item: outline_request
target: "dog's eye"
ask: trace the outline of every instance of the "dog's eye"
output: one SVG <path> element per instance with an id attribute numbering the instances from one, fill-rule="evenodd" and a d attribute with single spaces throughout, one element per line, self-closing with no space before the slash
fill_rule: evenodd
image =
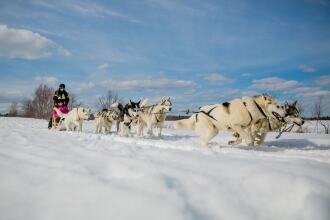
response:
<path id="1" fill-rule="evenodd" d="M 275 107 L 279 108 L 279 105 L 278 105 Z"/>

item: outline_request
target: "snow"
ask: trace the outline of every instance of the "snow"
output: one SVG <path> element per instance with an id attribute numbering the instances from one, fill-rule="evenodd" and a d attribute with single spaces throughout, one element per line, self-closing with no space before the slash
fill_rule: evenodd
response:
<path id="1" fill-rule="evenodd" d="M 212 140 L 210 148 L 201 148 L 197 137 L 190 131 L 176 131 L 170 128 L 164 129 L 164 138 L 122 138 L 115 135 L 94 134 L 94 125 L 91 121 L 84 124 L 83 133 L 46 130 L 47 122 L 42 120 L 18 118 L 0 118 L 0 220 L 21 219 L 33 220 L 114 219 L 172 220 L 181 219 L 204 219 L 208 220 L 219 219 L 249 219 L 254 220 L 277 219 L 314 219 L 330 220 L 330 136 L 322 134 L 304 134 L 286 133 L 277 141 L 275 132 L 270 134 L 265 145 L 258 147 L 249 147 L 242 145 L 232 148 L 226 144 L 231 137 L 229 133 L 223 133 Z"/>

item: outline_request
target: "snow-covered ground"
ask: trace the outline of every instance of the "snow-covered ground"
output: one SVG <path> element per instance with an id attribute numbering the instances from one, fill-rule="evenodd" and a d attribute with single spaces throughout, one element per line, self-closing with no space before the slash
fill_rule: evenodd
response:
<path id="1" fill-rule="evenodd" d="M 141 220 L 212 219 L 291 220 L 295 219 L 330 220 L 330 135 L 284 133 L 279 141 L 275 139 L 276 133 L 269 134 L 266 144 L 260 147 L 249 147 L 243 146 L 231 147 L 226 144 L 231 137 L 228 133 L 222 134 L 215 138 L 208 149 L 199 147 L 199 141 L 193 132 L 165 129 L 163 138 L 122 138 L 115 135 L 104 135 L 94 134 L 93 122 L 86 122 L 83 133 L 52 131 L 46 129 L 47 121 L 21 118 L 0 118 L 0 220 L 20 219 L 29 220 L 88 220 L 93 219 L 98 220 L 143 219 Z"/>

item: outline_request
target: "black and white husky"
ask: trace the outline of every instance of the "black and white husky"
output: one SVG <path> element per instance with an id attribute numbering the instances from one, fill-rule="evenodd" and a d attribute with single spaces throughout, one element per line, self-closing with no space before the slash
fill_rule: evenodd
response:
<path id="1" fill-rule="evenodd" d="M 130 136 L 130 131 L 132 124 L 136 123 L 136 122 L 143 107 L 147 104 L 148 100 L 146 99 L 141 104 L 141 100 L 137 102 L 130 101 L 124 106 L 119 103 L 115 103 L 111 106 L 119 112 L 119 115 L 117 125 L 117 132 L 120 136 L 124 136 L 126 137 Z"/>
<path id="2" fill-rule="evenodd" d="M 119 115 L 118 111 L 110 109 L 111 110 L 105 109 L 103 109 L 103 110 L 96 113 L 95 116 L 96 133 L 101 133 L 103 128 L 105 133 L 110 133 L 111 131 L 112 125 L 114 121 L 118 120 L 119 116 Z"/>

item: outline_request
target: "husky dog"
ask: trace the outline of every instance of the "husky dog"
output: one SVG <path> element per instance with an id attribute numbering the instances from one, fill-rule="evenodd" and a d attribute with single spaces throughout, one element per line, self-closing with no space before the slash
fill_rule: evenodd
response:
<path id="1" fill-rule="evenodd" d="M 297 102 L 296 100 L 294 103 L 290 104 L 286 102 L 284 105 L 285 111 L 285 115 L 284 120 L 281 121 L 273 118 L 269 118 L 269 120 L 262 120 L 251 126 L 251 132 L 253 138 L 254 136 L 254 144 L 257 145 L 264 143 L 264 141 L 268 132 L 273 131 L 279 130 L 287 125 L 294 125 L 300 126 L 304 124 L 304 120 L 302 119 L 298 110 L 296 106 Z M 235 132 L 234 136 L 238 138 L 239 138 L 239 134 Z"/>
<path id="2" fill-rule="evenodd" d="M 278 102 L 276 99 L 266 94 L 262 94 L 254 97 L 244 97 L 241 99 L 235 99 L 230 102 L 226 102 L 221 104 L 210 105 L 201 107 L 199 112 L 193 115 L 188 119 L 178 120 L 174 125 L 174 129 L 194 129 L 196 133 L 200 136 L 202 142 L 202 146 L 207 146 L 208 142 L 222 130 L 232 130 L 238 133 L 241 138 L 234 142 L 230 142 L 229 144 L 238 144 L 243 138 L 248 145 L 253 145 L 250 129 L 252 125 L 260 120 L 271 117 L 281 121 L 285 114 L 284 109 L 278 108 L 276 106 Z"/>
<path id="3" fill-rule="evenodd" d="M 105 133 L 110 133 L 113 121 L 118 120 L 119 116 L 118 112 L 114 110 L 103 109 L 102 111 L 96 113 L 95 116 L 96 133 L 100 133 L 102 132 L 102 128 L 104 127 Z"/>
<path id="4" fill-rule="evenodd" d="M 148 100 L 146 98 L 141 104 L 141 100 L 137 102 L 133 102 L 130 100 L 128 104 L 125 105 L 122 110 L 122 115 L 120 115 L 119 120 L 118 119 L 119 123 L 117 133 L 121 136 L 129 136 L 129 132 L 131 128 L 132 123 L 136 122 L 138 118 L 142 108 L 146 105 Z"/>
<path id="5" fill-rule="evenodd" d="M 82 127 L 83 121 L 89 119 L 89 118 L 91 114 L 91 110 L 86 108 L 78 107 L 80 108 L 74 108 L 69 112 L 66 114 L 62 113 L 59 109 L 55 108 L 54 109 L 61 118 L 64 119 L 64 124 L 66 128 L 67 131 L 75 131 L 77 128 L 80 132 L 82 131 Z"/>
<path id="6" fill-rule="evenodd" d="M 143 128 L 147 126 L 147 133 L 149 136 L 153 136 L 152 128 L 153 126 L 157 127 L 158 131 L 158 136 L 161 137 L 161 133 L 163 124 L 166 118 L 166 114 L 172 109 L 172 104 L 170 98 L 171 97 L 163 97 L 159 103 L 155 105 L 144 107 L 143 107 L 136 124 L 137 132 L 137 136 L 141 137 L 143 134 Z"/>
<path id="7" fill-rule="evenodd" d="M 132 120 L 130 116 L 129 118 L 129 116 L 125 114 L 123 119 L 124 120 L 119 123 L 119 136 L 124 137 L 129 137 L 130 135 L 130 131 Z"/>

